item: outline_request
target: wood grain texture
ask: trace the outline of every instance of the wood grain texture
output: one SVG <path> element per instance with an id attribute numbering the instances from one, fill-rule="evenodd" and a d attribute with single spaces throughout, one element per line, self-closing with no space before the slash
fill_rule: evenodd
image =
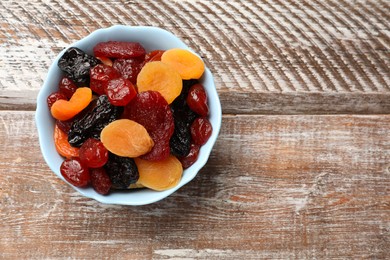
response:
<path id="1" fill-rule="evenodd" d="M 224 116 L 221 133 L 208 163 L 193 181 L 165 200 L 151 205 L 136 207 L 128 207 L 104 205 L 82 197 L 53 174 L 49 170 L 40 154 L 32 112 L 2 111 L 0 115 L 0 208 L 0 258 L 11 259 L 20 258 L 83 258 L 98 259 L 109 258 L 160 259 L 176 258 L 183 259 L 222 259 L 297 258 L 316 259 L 321 258 L 384 259 L 390 254 L 390 165 L 390 115 L 350 116 L 321 116 L 317 115 L 295 116 Z"/>
<path id="2" fill-rule="evenodd" d="M 390 254 L 390 3 L 386 0 L 231 0 L 169 0 L 165 1 L 111 0 L 106 1 L 84 0 L 44 0 L 22 1 L 1 0 L 0 8 L 0 259 L 264 259 L 386 259 Z M 147 206 L 131 207 L 105 205 L 81 196 L 52 173 L 41 156 L 34 121 L 36 97 L 52 61 L 61 50 L 97 29 L 117 24 L 158 26 L 174 33 L 201 56 L 213 73 L 224 111 L 221 133 L 207 164 L 193 181 L 165 200 Z"/>
<path id="3" fill-rule="evenodd" d="M 368 0 L 349 1 L 343 0 L 309 1 L 287 0 L 257 0 L 211 1 L 207 0 L 163 1 L 96 1 L 82 0 L 52 1 L 39 0 L 30 2 L 27 7 L 23 1 L 1 1 L 0 6 L 0 70 L 0 109 L 17 109 L 21 107 L 32 110 L 35 106 L 35 98 L 53 58 L 70 43 L 80 39 L 96 29 L 116 24 L 157 26 L 170 30 L 202 56 L 214 75 L 224 111 L 228 113 L 260 113 L 285 114 L 358 113 L 373 114 L 390 112 L 390 55 L 390 2 L 386 0 Z M 17 99 L 14 103 L 9 102 L 9 97 Z M 358 94 L 345 98 L 350 93 Z M 253 100 L 248 105 L 247 100 Z"/>

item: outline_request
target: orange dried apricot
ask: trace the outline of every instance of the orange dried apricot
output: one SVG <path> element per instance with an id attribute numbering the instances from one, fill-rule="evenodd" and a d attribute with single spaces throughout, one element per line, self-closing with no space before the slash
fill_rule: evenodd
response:
<path id="1" fill-rule="evenodd" d="M 52 105 L 51 109 L 51 113 L 54 118 L 63 121 L 65 121 L 72 118 L 80 112 L 87 107 L 92 99 L 92 90 L 88 87 L 82 87 L 77 89 L 70 99 L 69 101 L 65 100 L 58 100 Z"/>
<path id="2" fill-rule="evenodd" d="M 165 51 L 160 58 L 162 62 L 169 65 L 179 73 L 183 80 L 195 79 L 199 79 L 203 75 L 205 68 L 204 62 L 198 56 L 191 52 L 187 50 L 176 48 Z"/>
<path id="3" fill-rule="evenodd" d="M 153 161 L 145 160 L 138 158 L 134 159 L 136 164 L 138 168 L 139 176 L 139 180 L 136 182 L 146 187 L 157 191 L 161 191 L 169 189 L 175 187 L 180 181 L 182 176 L 183 170 L 182 166 L 180 162 L 174 155 L 171 155 L 166 159 L 158 161 Z"/>
<path id="4" fill-rule="evenodd" d="M 154 143 L 147 131 L 142 125 L 132 120 L 126 119 L 119 119 L 108 124 L 102 131 L 100 137 L 103 144 L 109 151 L 116 155 L 124 157 L 130 157 L 132 158 L 140 156 L 150 151 L 154 145 Z"/>
<path id="5" fill-rule="evenodd" d="M 59 128 L 57 124 L 55 124 L 54 131 L 54 139 L 55 147 L 58 153 L 62 156 L 67 158 L 76 157 L 79 155 L 79 148 L 73 147 L 69 144 L 68 139 L 68 135 L 63 131 Z"/>
<path id="6" fill-rule="evenodd" d="M 168 65 L 159 61 L 155 61 L 146 63 L 138 75 L 137 80 L 137 85 L 139 93 L 150 90 L 157 91 L 164 97 L 168 104 L 169 104 L 181 93 L 182 89 L 182 80 L 178 72 L 172 68 Z"/>

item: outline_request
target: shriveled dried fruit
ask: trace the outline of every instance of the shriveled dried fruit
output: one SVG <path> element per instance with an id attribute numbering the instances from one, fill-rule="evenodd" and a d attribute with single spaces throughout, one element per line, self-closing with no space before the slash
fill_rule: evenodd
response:
<path id="1" fill-rule="evenodd" d="M 112 183 L 112 187 L 115 189 L 127 189 L 131 184 L 135 184 L 139 178 L 139 174 L 137 166 L 132 158 L 127 157 L 123 157 L 115 155 L 116 154 L 109 153 L 109 159 L 104 167 Z"/>
<path id="2" fill-rule="evenodd" d="M 67 49 L 61 57 L 58 62 L 58 66 L 69 78 L 73 80 L 76 85 L 81 86 L 87 86 L 89 83 L 89 73 L 91 68 L 100 63 L 100 61 L 93 56 L 86 53 L 80 49 L 75 47 L 70 47 L 72 48 Z"/>
<path id="3" fill-rule="evenodd" d="M 64 121 L 56 120 L 56 124 L 60 130 L 61 129 L 64 133 L 68 134 L 70 130 L 71 126 L 73 122 L 73 120 L 68 120 Z"/>
<path id="4" fill-rule="evenodd" d="M 47 104 L 49 108 L 50 110 L 52 106 L 57 100 L 67 100 L 67 98 L 65 94 L 60 92 L 54 92 L 50 94 L 47 98 Z"/>
<path id="5" fill-rule="evenodd" d="M 100 95 L 105 94 L 105 92 L 107 85 L 110 80 L 115 79 L 120 77 L 120 73 L 116 71 L 113 67 L 103 64 L 98 64 L 91 69 L 90 74 L 90 88 L 96 93 Z"/>
<path id="6" fill-rule="evenodd" d="M 70 99 L 74 93 L 77 89 L 77 87 L 73 81 L 69 78 L 68 77 L 64 77 L 60 80 L 59 85 L 59 92 L 63 93 L 67 98 L 68 99 Z"/>
<path id="7" fill-rule="evenodd" d="M 149 152 L 153 148 L 154 143 L 145 128 L 140 124 L 132 120 L 125 119 L 121 119 L 113 122 L 109 124 L 102 130 L 101 135 L 101 140 L 105 147 L 112 153 L 119 156 L 128 157 L 138 157 Z"/>
<path id="8" fill-rule="evenodd" d="M 97 168 L 93 169 L 90 169 L 90 178 L 91 184 L 94 190 L 100 194 L 104 195 L 108 194 L 112 186 L 112 183 L 109 177 L 104 168 Z"/>
<path id="9" fill-rule="evenodd" d="M 93 138 L 88 138 L 82 145 L 79 150 L 79 157 L 83 164 L 90 168 L 99 168 L 105 165 L 108 159 L 108 150 L 106 149 L 101 141 Z"/>
<path id="10" fill-rule="evenodd" d="M 121 77 L 122 78 L 118 78 L 110 80 L 107 85 L 106 89 L 106 93 L 109 99 L 110 103 L 116 106 L 124 106 L 128 104 L 137 94 L 137 92 L 134 86 L 130 81 L 126 79 Z"/>
<path id="11" fill-rule="evenodd" d="M 187 103 L 191 110 L 192 110 L 201 116 L 207 116 L 209 112 L 207 97 L 207 95 L 203 85 L 199 84 L 194 84 L 190 89 L 186 99 Z"/>
<path id="12" fill-rule="evenodd" d="M 174 132 L 170 140 L 170 152 L 174 155 L 183 157 L 187 155 L 190 151 L 191 139 L 190 126 L 187 122 L 183 120 L 179 117 L 175 119 L 175 125 Z"/>
<path id="13" fill-rule="evenodd" d="M 130 58 L 141 57 L 145 56 L 146 51 L 145 50 L 140 43 L 136 42 L 129 42 L 113 41 L 110 41 L 106 42 L 101 42 L 96 45 L 93 49 L 95 56 L 102 56 L 110 58 L 125 58 L 123 59 Z"/>
<path id="14" fill-rule="evenodd" d="M 82 117 L 75 119 L 73 123 L 69 132 L 68 140 L 71 145 L 77 147 L 81 146 L 83 142 L 87 139 L 91 137 L 98 139 L 100 139 L 100 134 L 103 128 L 110 123 L 119 118 L 124 108 L 114 106 L 110 103 L 106 95 L 101 95 L 98 99 L 93 101 L 88 111 Z"/>
<path id="15" fill-rule="evenodd" d="M 184 80 L 183 83 L 183 88 L 182 92 L 174 101 L 171 105 L 171 109 L 173 113 L 174 120 L 175 126 L 174 132 L 170 140 L 170 149 L 172 154 L 182 157 L 187 155 L 190 150 L 191 140 L 190 127 L 195 118 L 198 117 L 196 113 L 191 110 L 187 104 L 186 99 L 188 95 L 189 90 L 192 86 L 198 82 L 197 80 Z"/>
<path id="16" fill-rule="evenodd" d="M 192 139 L 195 144 L 201 145 L 205 144 L 208 140 L 212 133 L 212 126 L 210 122 L 207 118 L 203 117 L 202 117 L 195 119 L 191 126 L 191 133 Z"/>
<path id="17" fill-rule="evenodd" d="M 129 80 L 134 84 L 136 84 L 138 74 L 139 74 L 143 65 L 143 59 L 135 58 L 131 58 L 133 59 L 116 59 L 113 64 L 113 68 L 114 68 L 120 73 L 122 77 Z"/>
<path id="18" fill-rule="evenodd" d="M 200 149 L 200 146 L 196 144 L 192 143 L 190 147 L 189 153 L 186 156 L 177 158 L 180 160 L 180 161 L 184 169 L 188 168 L 197 161 Z"/>
<path id="19" fill-rule="evenodd" d="M 172 113 L 166 101 L 159 92 L 153 91 L 147 91 L 138 94 L 125 108 L 124 112 L 122 117 L 135 121 L 145 127 L 145 128 L 154 142 L 154 146 L 150 152 L 142 156 L 143 159 L 154 160 L 162 160 L 168 157 L 170 152 L 169 141 L 173 133 L 174 125 Z"/>
<path id="20" fill-rule="evenodd" d="M 87 167 L 83 164 L 82 163 L 79 158 L 75 157 L 71 158 L 69 158 L 64 160 L 60 167 L 60 170 L 61 174 L 68 182 L 77 187 L 84 187 L 88 185 L 90 180 L 90 175 L 88 167 Z"/>
<path id="21" fill-rule="evenodd" d="M 139 174 L 139 178 L 138 182 L 146 187 L 154 190 L 161 191 L 169 189 L 175 187 L 180 181 L 182 176 L 183 170 L 182 166 L 179 160 L 175 156 L 171 155 L 169 157 L 163 160 L 158 161 L 154 161 L 144 160 L 139 158 L 135 158 L 135 161 L 138 168 Z"/>

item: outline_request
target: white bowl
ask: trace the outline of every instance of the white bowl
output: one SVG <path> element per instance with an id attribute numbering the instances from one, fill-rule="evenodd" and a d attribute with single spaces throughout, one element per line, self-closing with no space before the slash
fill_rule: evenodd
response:
<path id="1" fill-rule="evenodd" d="M 184 170 L 183 176 L 179 184 L 175 187 L 171 189 L 163 191 L 155 191 L 148 189 L 144 189 L 124 191 L 113 191 L 108 195 L 101 195 L 94 191 L 92 187 L 84 188 L 77 188 L 70 184 L 73 188 L 86 197 L 94 199 L 100 202 L 110 204 L 133 205 L 143 205 L 152 203 L 160 200 L 170 195 L 181 187 L 189 182 L 196 176 L 198 172 L 206 163 L 209 157 L 210 153 L 220 131 L 222 115 L 220 102 L 210 70 L 206 68 L 205 72 L 200 81 L 204 86 L 207 92 L 210 112 L 209 119 L 212 125 L 213 129 L 212 135 L 206 144 L 201 147 L 198 159 L 192 166 Z M 116 25 L 111 27 L 97 30 L 86 37 L 70 45 L 69 47 L 74 46 L 79 48 L 90 54 L 93 54 L 92 49 L 97 43 L 111 40 L 140 42 L 144 47 L 148 51 L 159 49 L 181 48 L 190 50 L 189 47 L 173 34 L 160 28 L 139 26 L 135 27 L 119 25 Z M 58 84 L 63 74 L 56 64 L 65 51 L 64 49 L 55 59 L 50 67 L 45 81 L 38 95 L 37 102 L 37 107 L 35 117 L 38 131 L 40 147 L 44 158 L 48 165 L 55 174 L 66 182 L 60 173 L 60 166 L 64 159 L 57 152 L 54 144 L 53 135 L 55 120 L 53 119 L 47 106 L 46 99 L 49 94 L 58 90 Z"/>

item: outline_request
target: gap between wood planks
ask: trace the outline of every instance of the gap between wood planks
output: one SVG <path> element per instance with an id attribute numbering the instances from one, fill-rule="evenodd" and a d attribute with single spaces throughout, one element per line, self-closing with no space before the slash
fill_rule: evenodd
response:
<path id="1" fill-rule="evenodd" d="M 333 93 L 304 93 L 306 92 L 293 93 L 289 92 L 279 93 L 270 92 L 264 93 L 235 92 L 219 91 L 223 114 L 244 115 L 341 115 L 346 114 L 369 115 L 390 114 L 390 93 L 357 93 L 353 92 Z M 0 111 L 36 111 L 36 99 L 38 92 L 34 91 L 26 92 L 22 91 L 0 92 Z"/>

